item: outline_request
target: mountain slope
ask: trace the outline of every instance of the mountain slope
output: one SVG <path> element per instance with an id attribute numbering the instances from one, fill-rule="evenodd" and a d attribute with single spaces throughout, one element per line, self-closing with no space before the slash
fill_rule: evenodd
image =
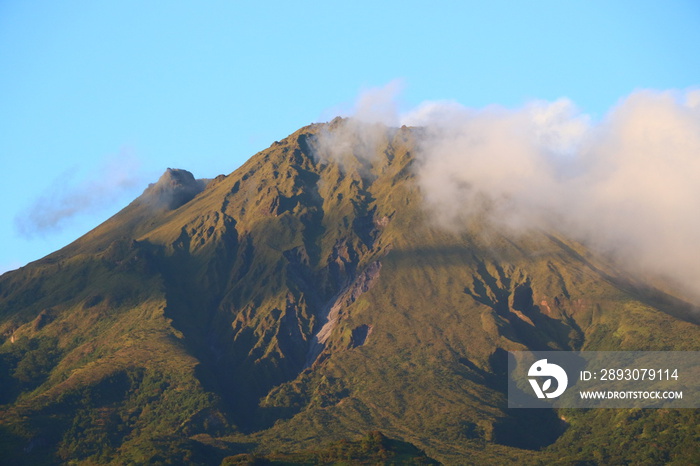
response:
<path id="1" fill-rule="evenodd" d="M 615 425 L 629 426 L 628 450 L 644 456 L 648 442 L 634 429 L 651 426 L 667 433 L 662 452 L 668 462 L 697 454 L 697 417 L 694 409 L 669 414 L 650 410 L 607 422 L 618 414 L 603 410 L 572 413 L 505 409 L 505 351 L 528 349 L 647 350 L 699 350 L 700 331 L 688 304 L 642 285 L 587 252 L 584 247 L 548 231 L 511 237 L 478 222 L 460 234 L 443 230 L 425 210 L 414 173 L 419 128 L 380 129 L 369 146 L 347 119 L 305 127 L 255 156 L 233 173 L 207 182 L 195 180 L 187 171 L 171 170 L 120 213 L 74 243 L 48 257 L 0 277 L 0 385 L 1 448 L 7 458 L 30 464 L 70 460 L 125 463 L 171 461 L 216 464 L 230 454 L 315 449 L 327 443 L 379 429 L 390 437 L 411 443 L 445 463 L 551 461 L 557 457 L 605 462 L 617 458 L 618 448 L 611 440 Z M 320 150 L 319 138 L 350 133 L 347 143 L 332 157 Z M 578 435 L 594 424 L 601 426 L 593 447 Z"/>

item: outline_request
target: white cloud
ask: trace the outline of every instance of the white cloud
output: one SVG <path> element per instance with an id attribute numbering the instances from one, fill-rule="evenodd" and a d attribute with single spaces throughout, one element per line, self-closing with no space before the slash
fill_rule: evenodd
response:
<path id="1" fill-rule="evenodd" d="M 553 102 L 535 101 L 515 110 L 494 106 L 481 109 L 471 109 L 454 102 L 426 102 L 395 119 L 393 113 L 397 107 L 386 100 L 396 96 L 397 86 L 388 86 L 360 97 L 356 108 L 363 111 L 365 121 L 423 126 L 417 176 L 425 198 L 427 211 L 445 228 L 460 229 L 477 216 L 516 234 L 542 228 L 557 230 L 616 260 L 642 277 L 656 276 L 671 279 L 682 288 L 700 298 L 700 123 L 700 91 L 638 91 L 626 97 L 599 122 L 593 122 L 565 98 Z M 372 125 L 361 125 L 349 119 L 346 128 L 326 140 L 325 153 L 374 153 L 373 148 L 385 132 Z M 351 147 L 359 139 L 363 148 Z"/>
<path id="2" fill-rule="evenodd" d="M 422 163 L 418 175 L 430 210 L 443 225 L 456 228 L 475 215 L 485 215 L 496 225 L 517 232 L 540 228 L 556 228 L 580 240 L 646 276 L 651 273 L 669 278 L 700 296 L 700 217 L 697 213 L 700 206 L 700 107 L 696 105 L 697 95 L 669 92 L 641 91 L 628 96 L 599 123 L 593 124 L 566 99 L 550 103 L 534 102 L 517 111 L 494 108 L 458 111 L 454 104 L 448 104 L 442 114 L 438 106 L 426 104 L 407 120 L 420 121 L 431 129 L 422 145 Z"/>
<path id="3" fill-rule="evenodd" d="M 353 115 L 354 118 L 363 122 L 372 124 L 379 123 L 389 126 L 396 126 L 399 121 L 398 99 L 400 94 L 404 87 L 402 80 L 396 79 L 381 87 L 371 88 L 365 90 L 361 92 L 355 104 Z"/>
<path id="4" fill-rule="evenodd" d="M 386 139 L 386 126 L 396 126 L 400 120 L 397 101 L 399 94 L 403 87 L 402 80 L 394 80 L 382 87 L 370 88 L 361 92 L 353 107 L 351 118 L 340 121 L 334 121 L 329 128 L 324 129 L 315 142 L 315 153 L 321 160 L 332 159 L 343 165 L 358 160 L 365 160 L 374 156 L 376 147 L 381 141 Z"/>
<path id="5" fill-rule="evenodd" d="M 117 156 L 108 157 L 102 162 L 101 166 L 84 180 L 76 182 L 73 173 L 69 172 L 58 177 L 48 189 L 42 194 L 24 211 L 15 218 L 15 223 L 19 233 L 26 237 L 31 237 L 38 234 L 61 230 L 70 220 L 79 215 L 94 212 L 115 202 L 119 197 L 129 190 L 143 184 L 142 176 L 138 171 L 138 162 L 132 154 L 122 153 Z"/>

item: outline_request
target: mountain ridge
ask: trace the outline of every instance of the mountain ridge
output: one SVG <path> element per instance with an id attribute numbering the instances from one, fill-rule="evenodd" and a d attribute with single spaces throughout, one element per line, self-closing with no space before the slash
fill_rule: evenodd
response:
<path id="1" fill-rule="evenodd" d="M 380 429 L 388 436 L 412 444 L 444 463 L 521 461 L 534 463 L 564 457 L 582 461 L 592 458 L 575 433 L 614 414 L 607 412 L 568 414 L 566 425 L 555 411 L 514 412 L 505 408 L 505 351 L 526 349 L 655 350 L 698 350 L 700 337 L 689 306 L 634 289 L 620 272 L 598 260 L 581 245 L 551 233 L 535 232 L 514 236 L 479 223 L 460 233 L 436 226 L 424 208 L 414 172 L 420 129 L 372 126 L 369 139 L 349 120 L 337 119 L 330 123 L 307 126 L 261 151 L 231 174 L 199 182 L 188 172 L 170 169 L 130 205 L 78 241 L 28 266 L 0 277 L 0 381 L 11 387 L 0 403 L 0 427 L 24 449 L 33 444 L 29 456 L 6 442 L 0 448 L 17 461 L 191 461 L 209 465 L 236 453 L 293 451 Z M 695 412 L 677 414 L 668 430 L 679 439 L 698 438 L 676 418 L 693 421 Z M 625 422 L 667 426 L 662 414 L 652 412 Z M 615 459 L 609 428 L 591 440 Z M 677 439 L 665 451 L 668 456 L 688 454 Z M 323 141 L 329 134 L 335 143 L 331 152 Z M 167 188 L 183 194 L 168 197 Z"/>

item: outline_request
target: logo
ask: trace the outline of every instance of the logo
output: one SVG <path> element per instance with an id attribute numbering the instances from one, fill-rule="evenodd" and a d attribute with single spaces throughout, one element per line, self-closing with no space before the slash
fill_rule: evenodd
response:
<path id="1" fill-rule="evenodd" d="M 535 362 L 530 368 L 528 372 L 528 376 L 533 377 L 549 377 L 544 382 L 541 387 L 536 379 L 528 379 L 538 398 L 555 398 L 561 395 L 566 389 L 568 382 L 568 378 L 566 372 L 558 365 L 547 362 L 547 359 L 542 359 Z M 546 392 L 551 386 L 552 378 L 556 379 L 557 383 L 556 389 L 551 392 Z"/>

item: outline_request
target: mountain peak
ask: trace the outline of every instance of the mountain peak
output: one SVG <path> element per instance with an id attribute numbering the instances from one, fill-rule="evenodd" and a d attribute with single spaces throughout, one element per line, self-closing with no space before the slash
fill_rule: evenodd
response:
<path id="1" fill-rule="evenodd" d="M 668 433 L 654 445 L 654 458 L 682 459 L 697 456 L 694 430 L 699 415 L 692 410 L 649 410 L 622 415 L 594 409 L 563 415 L 554 410 L 511 410 L 506 406 L 507 351 L 694 351 L 700 348 L 700 332 L 681 303 L 652 294 L 577 243 L 545 230 L 517 236 L 475 222 L 459 232 L 446 230 L 431 219 L 414 169 L 422 129 L 386 127 L 338 119 L 300 129 L 264 150 L 227 176 L 198 181 L 189 171 L 170 168 L 134 202 L 83 237 L 41 261 L 0 277 L 0 452 L 5 463 L 32 464 L 78 461 L 126 463 L 163 462 L 209 464 L 230 463 L 270 451 L 317 451 L 379 450 L 389 462 L 407 464 L 421 449 L 443 463 L 551 463 L 562 457 L 588 462 L 590 451 L 603 452 L 597 462 L 616 463 L 619 443 L 626 442 L 632 463 L 649 462 L 642 430 Z M 397 443 L 378 433 L 321 450 L 323 444 L 359 432 L 373 432 L 379 427 L 415 441 L 415 447 L 398 443 L 403 456 L 386 457 Z"/>
<path id="2" fill-rule="evenodd" d="M 144 193 L 143 198 L 149 204 L 158 208 L 169 210 L 173 210 L 183 205 L 191 200 L 205 188 L 209 180 L 199 179 L 195 179 L 192 173 L 184 169 L 168 168 L 155 184 L 150 184 Z"/>

